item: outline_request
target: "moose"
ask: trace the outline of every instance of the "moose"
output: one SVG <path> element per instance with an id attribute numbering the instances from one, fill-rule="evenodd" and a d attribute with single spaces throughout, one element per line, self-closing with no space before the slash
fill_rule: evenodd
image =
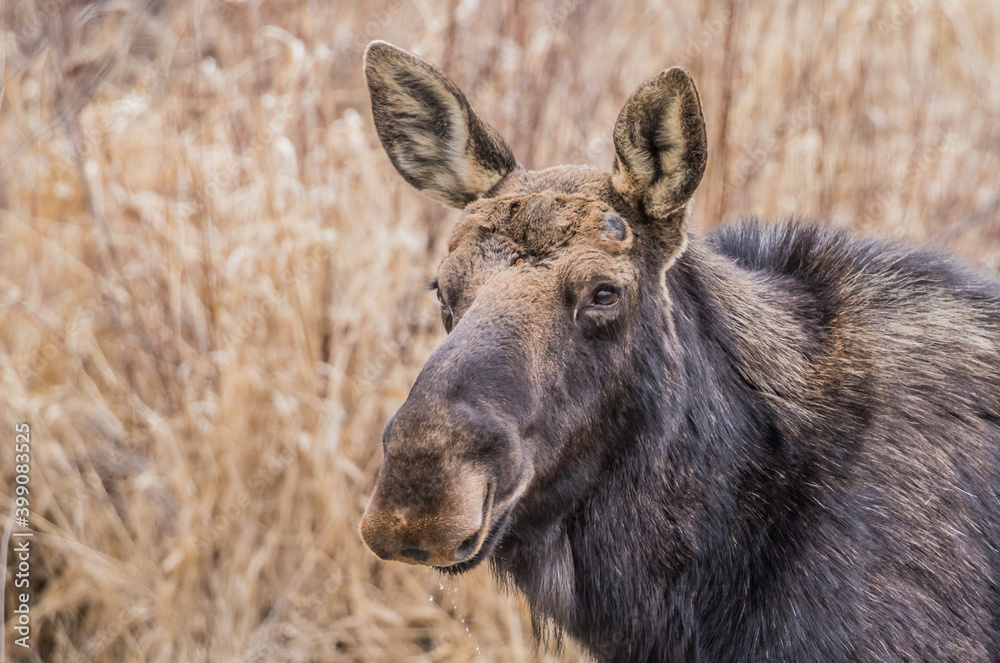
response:
<path id="1" fill-rule="evenodd" d="M 539 632 L 570 635 L 600 661 L 929 661 L 1000 662 L 1000 282 L 941 255 L 804 221 L 769 223 L 751 218 L 700 237 L 688 231 L 693 196 L 706 167 L 707 141 L 700 96 L 688 72 L 670 68 L 642 83 L 625 103 L 613 129 L 615 158 L 610 172 L 573 164 L 534 171 L 521 167 L 497 131 L 478 116 L 456 84 L 433 64 L 379 40 L 366 49 L 364 67 L 378 138 L 401 177 L 426 195 L 462 211 L 433 285 L 448 335 L 424 365 L 405 402 L 384 426 L 382 463 L 359 532 L 376 556 L 460 574 L 487 560 L 498 577 L 524 594 Z"/>

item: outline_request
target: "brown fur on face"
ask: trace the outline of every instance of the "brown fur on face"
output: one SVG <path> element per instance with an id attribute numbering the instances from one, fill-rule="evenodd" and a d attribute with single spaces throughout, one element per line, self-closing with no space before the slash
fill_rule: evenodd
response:
<path id="1" fill-rule="evenodd" d="M 455 541 L 472 536 L 472 513 L 482 507 L 485 523 L 473 532 L 483 545 L 497 517 L 506 517 L 532 481 L 555 474 L 566 449 L 532 449 L 532 435 L 551 426 L 552 397 L 560 391 L 565 402 L 580 401 L 580 394 L 565 393 L 564 376 L 574 369 L 566 363 L 598 337 L 617 338 L 637 312 L 642 254 L 634 251 L 635 235 L 631 227 L 600 194 L 611 190 L 607 175 L 588 169 L 550 171 L 547 188 L 526 173 L 507 182 L 495 196 L 472 203 L 465 210 L 449 241 L 449 254 L 438 270 L 437 285 L 445 327 L 455 330 L 424 369 L 406 406 L 400 409 L 386 430 L 386 458 L 361 529 L 367 543 L 383 557 L 411 561 L 406 551 L 419 540 L 429 556 L 418 561 L 443 566 L 464 562 L 481 550 L 481 545 L 457 555 Z M 457 474 L 475 472 L 484 456 L 494 460 L 485 467 L 495 504 L 483 505 L 482 489 L 477 494 L 478 504 L 468 503 L 470 490 L 452 478 Z M 397 520 L 396 512 L 415 503 L 432 504 L 438 515 L 417 521 L 424 529 Z M 585 300 L 599 287 L 613 288 L 618 301 L 605 309 L 587 309 Z M 585 424 L 588 413 L 582 412 L 577 425 Z M 499 428 L 504 434 L 486 432 L 488 426 Z M 473 461 L 462 470 L 462 457 Z"/>
<path id="2" fill-rule="evenodd" d="M 634 290 L 634 269 L 630 262 L 633 234 L 627 223 L 621 220 L 621 237 L 608 227 L 607 216 L 618 217 L 612 207 L 600 199 L 580 194 L 558 194 L 548 190 L 539 193 L 525 193 L 501 195 L 470 204 L 449 240 L 449 254 L 439 269 L 438 284 L 455 316 L 455 322 L 478 296 L 480 287 L 500 270 L 511 269 L 521 275 L 510 287 L 521 292 L 521 296 L 540 302 L 550 297 L 554 306 L 602 277 L 629 291 Z"/>

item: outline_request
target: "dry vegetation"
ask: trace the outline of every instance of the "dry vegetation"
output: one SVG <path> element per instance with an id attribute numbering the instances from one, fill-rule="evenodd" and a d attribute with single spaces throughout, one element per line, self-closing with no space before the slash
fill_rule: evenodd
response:
<path id="1" fill-rule="evenodd" d="M 5 0 L 0 7 L 0 384 L 0 510 L 11 506 L 14 423 L 32 425 L 33 647 L 28 657 L 4 635 L 16 661 L 503 661 L 578 660 L 578 650 L 536 651 L 521 600 L 497 587 L 485 567 L 455 582 L 428 570 L 378 562 L 361 544 L 356 528 L 380 459 L 380 429 L 443 334 L 424 284 L 442 257 L 453 213 L 420 198 L 392 171 L 372 128 L 361 72 L 362 47 L 371 38 L 385 38 L 443 65 L 529 168 L 572 162 L 609 165 L 612 122 L 626 97 L 642 79 L 673 63 L 688 66 L 701 86 L 712 156 L 694 208 L 699 231 L 743 213 L 814 216 L 838 225 L 944 247 L 989 271 L 1000 271 L 1000 84 L 1000 7 L 995 3 L 922 0 L 753 3 L 655 0 L 630 5 L 564 0 L 556 3 L 396 0 L 367 4 L 311 0 L 166 2 L 49 0 Z"/>

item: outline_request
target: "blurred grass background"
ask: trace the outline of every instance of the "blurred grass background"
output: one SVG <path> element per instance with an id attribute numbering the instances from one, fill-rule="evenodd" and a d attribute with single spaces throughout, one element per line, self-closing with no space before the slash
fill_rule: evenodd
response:
<path id="1" fill-rule="evenodd" d="M 534 649 L 522 600 L 498 587 L 485 567 L 455 581 L 425 569 L 380 562 L 362 546 L 356 528 L 380 460 L 380 430 L 443 335 L 433 297 L 422 287 L 440 261 L 455 213 L 420 198 L 394 173 L 375 136 L 361 72 L 363 46 L 377 37 L 420 53 L 448 72 L 529 169 L 571 162 L 610 166 L 612 125 L 625 99 L 642 80 L 673 64 L 689 67 L 701 90 L 710 136 L 710 164 L 696 198 L 694 227 L 699 233 L 746 212 L 781 218 L 793 214 L 943 248 L 990 272 L 1000 272 L 1000 42 L 1000 5 L 984 0 L 916 0 L 753 3 L 733 0 L 614 2 L 496 0 L 272 1 L 4 0 L 0 16 L 0 432 L 3 513 L 12 503 L 14 422 L 32 426 L 32 650 L 12 646 L 12 620 L 5 624 L 8 656 L 32 661 L 573 661 L 581 655 L 571 643 L 561 653 Z M 14 607 L 8 568 L 6 614 Z"/>

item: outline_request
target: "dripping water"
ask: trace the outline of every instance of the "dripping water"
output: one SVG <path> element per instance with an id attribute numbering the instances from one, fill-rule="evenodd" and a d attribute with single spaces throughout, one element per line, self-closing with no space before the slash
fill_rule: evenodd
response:
<path id="1" fill-rule="evenodd" d="M 459 620 L 459 624 L 464 628 L 466 634 L 472 641 L 475 647 L 475 653 L 470 656 L 470 660 L 477 659 L 481 653 L 477 640 L 471 631 L 465 617 L 459 609 L 456 599 L 458 591 L 458 587 L 456 586 L 445 588 L 443 583 L 439 583 L 439 590 L 441 594 L 441 599 L 438 603 L 451 617 Z M 435 601 L 433 594 L 429 596 L 430 603 Z M 446 603 L 450 603 L 450 609 L 445 607 Z"/>

